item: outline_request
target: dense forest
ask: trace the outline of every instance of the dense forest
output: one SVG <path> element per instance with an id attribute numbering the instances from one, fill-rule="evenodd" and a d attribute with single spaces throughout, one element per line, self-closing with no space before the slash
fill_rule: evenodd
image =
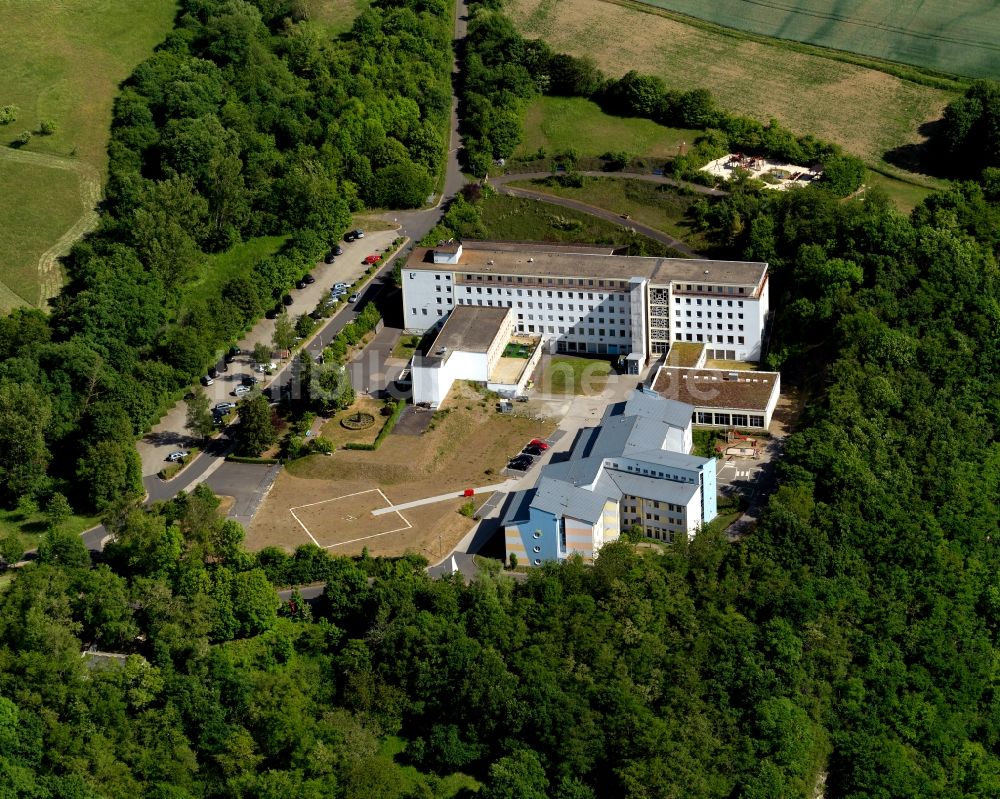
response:
<path id="1" fill-rule="evenodd" d="M 822 782 L 826 797 L 994 797 L 1000 794 L 1000 701 L 996 693 L 1000 497 L 998 268 L 993 243 L 970 235 L 997 212 L 977 184 L 965 184 L 903 216 L 876 193 L 847 204 L 818 189 L 783 193 L 741 189 L 699 207 L 705 230 L 736 253 L 771 261 L 777 316 L 772 359 L 808 396 L 807 409 L 780 465 L 781 482 L 755 532 L 737 545 L 705 532 L 688 544 L 639 553 L 626 543 L 606 547 L 593 568 L 576 561 L 534 570 L 522 585 L 489 571 L 472 584 L 427 578 L 421 560 L 336 559 L 313 547 L 246 553 L 239 526 L 216 517 L 214 500 L 205 489 L 149 511 L 118 509 L 109 522 L 116 539 L 95 568 L 76 539 L 53 535 L 0 599 L 0 770 L 9 796 L 390 797 L 478 795 L 499 798 L 807 797 Z M 281 605 L 271 586 L 325 579 L 324 598 L 312 609 L 294 597 Z M 88 644 L 129 657 L 122 660 L 79 657 Z"/>
<path id="2" fill-rule="evenodd" d="M 450 100 L 451 5 L 423 0 L 380 0 L 359 16 L 350 32 L 335 40 L 307 18 L 302 4 L 277 0 L 182 0 L 176 28 L 154 55 L 135 69 L 115 103 L 106 200 L 99 229 L 75 247 L 66 264 L 70 284 L 54 302 L 52 317 L 24 309 L 0 322 L 0 411 L 6 423 L 0 437 L 0 503 L 11 505 L 25 497 L 43 502 L 65 493 L 80 509 L 97 510 L 142 490 L 134 441 L 224 349 L 265 312 L 349 226 L 350 212 L 366 206 L 418 206 L 433 188 L 442 167 Z M 223 283 L 216 297 L 188 293 L 188 286 L 209 280 L 207 255 L 264 234 L 287 236 L 282 253 L 253 262 Z"/>
<path id="3" fill-rule="evenodd" d="M 125 443 L 185 371 L 153 357 L 176 330 L 197 330 L 198 320 L 142 327 L 145 314 L 168 313 L 162 281 L 131 239 L 144 217 L 132 203 L 159 197 L 163 210 L 194 215 L 174 222 L 200 252 L 261 231 L 302 229 L 291 241 L 330 234 L 261 215 L 237 224 L 206 210 L 219 200 L 212 177 L 171 173 L 165 108 L 198 102 L 197 80 L 176 81 L 173 101 L 146 97 L 141 66 L 119 104 L 119 126 L 157 134 L 115 155 L 109 210 L 101 231 L 74 254 L 74 282 L 52 320 L 24 310 L 0 321 L 0 485 L 9 500 L 51 489 L 48 452 L 83 453 L 107 475 L 103 500 L 112 541 L 96 564 L 76 536 L 48 533 L 37 556 L 0 594 L 0 797 L 19 799 L 329 797 L 560 799 L 695 797 L 782 799 L 823 794 L 830 799 L 993 799 L 1000 794 L 1000 705 L 996 675 L 1000 603 L 1000 401 L 1000 199 L 990 181 L 956 184 L 903 217 L 878 191 L 846 203 L 822 188 L 767 193 L 737 182 L 729 196 L 698 201 L 697 222 L 716 245 L 737 257 L 769 261 L 776 314 L 770 360 L 803 393 L 805 409 L 780 465 L 780 483 L 755 531 L 737 544 L 705 532 L 686 545 L 638 551 L 628 542 L 607 546 L 593 568 L 576 561 L 536 569 L 520 584 L 489 568 L 473 584 L 427 578 L 422 559 L 335 558 L 315 547 L 247 553 L 238 524 L 220 518 L 216 500 L 205 487 L 145 511 L 116 488 L 128 471 Z M 301 21 L 261 10 L 261 27 L 241 27 L 250 5 L 187 0 L 178 30 L 162 50 L 225 68 L 231 57 L 287 62 L 280 45 Z M 222 82 L 227 99 L 215 115 L 224 129 L 275 141 L 274 181 L 298 151 L 263 113 L 266 93 L 228 94 L 252 68 Z M 441 19 L 422 6 L 375 8 L 354 27 L 384 31 L 391 18 Z M 315 580 L 328 586 L 313 607 L 294 592 L 282 603 L 274 588 Z M 353 202 L 347 166 L 327 174 L 345 207 Z M 125 100 L 149 109 L 153 125 L 121 123 Z M 377 69 L 390 68 L 399 51 L 379 53 Z"/>

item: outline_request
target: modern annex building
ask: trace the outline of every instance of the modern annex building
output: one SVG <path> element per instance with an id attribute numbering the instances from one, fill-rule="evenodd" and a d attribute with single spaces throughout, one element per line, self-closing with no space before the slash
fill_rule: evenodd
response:
<path id="1" fill-rule="evenodd" d="M 767 265 L 763 263 L 644 257 L 616 254 L 611 247 L 538 243 L 466 241 L 414 249 L 402 271 L 405 328 L 420 333 L 442 323 L 453 307 L 469 306 L 513 309 L 515 332 L 540 336 L 552 352 L 626 355 L 630 372 L 637 372 L 655 356 L 666 353 L 674 342 L 704 343 L 708 357 L 731 360 L 758 360 L 769 306 Z"/>
<path id="2" fill-rule="evenodd" d="M 567 460 L 542 467 L 536 487 L 513 494 L 501 522 L 504 528 L 507 558 L 513 553 L 521 563 L 537 566 L 547 560 L 563 560 L 575 553 L 590 562 L 604 544 L 618 539 L 622 531 L 638 524 L 647 536 L 669 542 L 679 535 L 692 536 L 700 525 L 716 517 L 716 460 L 690 456 L 693 407 L 637 389 L 626 402 L 610 406 L 598 427 L 581 429 Z"/>

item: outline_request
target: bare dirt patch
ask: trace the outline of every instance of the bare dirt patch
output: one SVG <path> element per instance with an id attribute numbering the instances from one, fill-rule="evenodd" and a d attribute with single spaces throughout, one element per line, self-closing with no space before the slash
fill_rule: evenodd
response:
<path id="1" fill-rule="evenodd" d="M 879 71 L 763 43 L 706 31 L 655 14 L 596 0 L 511 0 L 507 11 L 524 35 L 543 38 L 557 50 L 592 58 L 607 74 L 617 77 L 632 69 L 661 76 L 671 89 L 708 88 L 722 108 L 766 122 L 773 117 L 799 134 L 809 133 L 844 146 L 844 150 L 876 163 L 888 149 L 923 140 L 917 129 L 922 123 L 937 119 L 955 93 L 918 85 Z"/>
<path id="2" fill-rule="evenodd" d="M 420 436 L 389 436 L 375 452 L 339 450 L 331 456 L 318 455 L 292 462 L 282 472 L 247 531 L 246 546 L 252 550 L 274 545 L 291 549 L 311 540 L 289 509 L 378 488 L 395 504 L 499 482 L 499 475 L 509 457 L 520 450 L 530 438 L 549 436 L 556 422 L 496 414 L 494 399 L 463 383 L 456 383 L 444 406 L 436 412 L 428 430 Z M 455 499 L 402 511 L 411 528 L 385 533 L 402 525 L 395 514 L 372 517 L 363 521 L 342 501 L 314 506 L 305 524 L 312 531 L 311 519 L 321 531 L 318 543 L 340 554 L 358 554 L 365 546 L 374 555 L 398 555 L 414 551 L 434 560 L 451 550 L 474 523 L 457 512 L 464 500 Z M 358 498 L 357 510 L 365 509 L 373 494 Z M 337 518 L 338 514 L 356 516 L 352 519 Z M 355 540 L 378 533 L 378 537 Z"/>

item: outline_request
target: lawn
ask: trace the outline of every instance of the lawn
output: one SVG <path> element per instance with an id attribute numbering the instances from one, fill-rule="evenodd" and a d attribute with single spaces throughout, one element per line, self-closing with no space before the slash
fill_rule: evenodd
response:
<path id="1" fill-rule="evenodd" d="M 362 519 L 347 520 L 341 507 L 350 507 L 350 497 L 360 497 L 356 505 L 360 511 L 374 489 L 381 490 L 393 504 L 501 482 L 500 473 L 509 458 L 534 437 L 547 438 L 556 426 L 552 421 L 496 413 L 494 400 L 476 387 L 458 380 L 425 432 L 413 436 L 396 431 L 388 436 L 377 451 L 338 450 L 331 455 L 314 455 L 287 463 L 247 531 L 246 546 L 253 551 L 272 544 L 291 549 L 309 540 L 289 509 L 327 501 L 330 514 L 318 517 L 323 541 L 334 541 L 350 532 L 338 528 L 337 513 L 346 525 L 360 526 Z M 397 555 L 415 551 L 435 561 L 451 550 L 470 528 L 472 521 L 458 513 L 464 499 L 454 499 L 403 510 L 408 528 L 349 543 L 330 550 L 340 554 L 356 554 L 366 546 L 372 555 Z"/>
<path id="2" fill-rule="evenodd" d="M 412 358 L 421 340 L 421 336 L 417 335 L 403 335 L 397 341 L 391 353 L 391 357 L 407 360 Z"/>
<path id="3" fill-rule="evenodd" d="M 517 27 L 528 37 L 542 37 L 557 50 L 591 58 L 609 75 L 616 78 L 631 69 L 658 75 L 673 89 L 704 88 L 710 90 L 721 108 L 765 121 L 775 118 L 798 134 L 809 134 L 834 142 L 871 163 L 879 163 L 887 151 L 901 145 L 922 142 L 919 125 L 939 118 L 945 105 L 963 90 L 959 84 L 948 90 L 922 85 L 875 69 L 823 55 L 819 49 L 783 43 L 700 24 L 688 24 L 650 7 L 628 6 L 594 0 L 511 0 L 507 10 Z"/>
<path id="4" fill-rule="evenodd" d="M 97 218 L 91 211 L 99 195 L 106 164 L 112 105 L 120 84 L 171 30 L 176 9 L 176 0 L 65 0 L 40 4 L 35 0 L 3 0 L 0 30 L 0 105 L 14 105 L 20 110 L 14 122 L 0 128 L 0 217 L 5 221 L 0 236 L 0 310 L 6 311 L 20 300 L 36 306 L 59 290 L 62 281 L 54 256 L 68 251 L 70 240 L 59 242 L 60 237 L 78 238 Z M 36 133 L 27 145 L 16 151 L 5 146 L 24 131 Z M 56 125 L 52 135 L 38 135 L 41 122 L 50 120 Z M 22 163 L 10 168 L 10 160 L 34 159 L 31 169 Z M 49 251 L 58 243 L 58 252 Z"/>
<path id="5" fill-rule="evenodd" d="M 330 33 L 337 34 L 350 30 L 355 19 L 370 6 L 370 2 L 366 0 L 303 0 L 303 5 L 307 12 L 309 20 L 325 27 Z"/>
<path id="6" fill-rule="evenodd" d="M 350 408 L 337 413 L 324 425 L 321 433 L 322 437 L 330 441 L 338 448 L 347 443 L 362 444 L 372 444 L 390 417 L 380 414 L 385 402 L 362 396 L 354 402 Z M 369 414 L 374 417 L 374 423 L 369 427 L 358 430 L 353 430 L 343 426 L 341 422 L 360 412 Z"/>
<path id="7" fill-rule="evenodd" d="M 517 182 L 510 184 L 569 198 L 612 211 L 666 232 L 696 248 L 707 246 L 705 242 L 691 227 L 686 215 L 692 204 L 698 199 L 697 195 L 687 194 L 672 186 L 645 181 L 614 178 L 585 177 L 583 187 L 578 188 L 563 186 L 553 179 Z"/>
<path id="8" fill-rule="evenodd" d="M 891 177 L 869 169 L 865 179 L 865 185 L 883 190 L 903 213 L 908 213 L 925 199 L 934 189 L 930 187 Z M 940 188 L 944 188 L 943 184 Z"/>
<path id="9" fill-rule="evenodd" d="M 27 551 L 37 547 L 40 539 L 46 528 L 46 522 L 43 513 L 37 512 L 25 515 L 16 510 L 0 510 L 0 538 L 6 537 L 12 533 L 16 533 Z M 92 516 L 81 516 L 75 515 L 64 521 L 61 527 L 62 531 L 80 534 L 100 523 L 100 518 Z"/>
<path id="10" fill-rule="evenodd" d="M 599 394 L 606 387 L 608 375 L 613 371 L 608 360 L 567 356 L 554 356 L 546 362 L 542 385 L 538 387 L 540 392 L 553 396 L 572 394 L 589 396 Z"/>
<path id="11" fill-rule="evenodd" d="M 637 249 L 634 254 L 642 254 L 674 257 L 678 255 L 664 245 L 637 234 L 630 233 L 620 225 L 571 209 L 563 208 L 540 201 L 497 194 L 482 201 L 482 219 L 489 239 L 502 240 L 589 243 L 624 245 L 635 245 Z"/>
<path id="12" fill-rule="evenodd" d="M 228 280 L 242 273 L 249 271 L 255 262 L 260 259 L 270 257 L 279 251 L 286 240 L 284 236 L 265 236 L 248 240 L 231 248 L 227 251 L 209 257 L 204 264 L 201 277 L 184 288 L 184 297 L 177 307 L 181 309 L 202 303 L 210 297 L 219 295 Z"/>
<path id="13" fill-rule="evenodd" d="M 714 0 L 710 4 L 700 0 L 643 0 L 651 5 L 758 34 L 772 36 L 914 65 L 931 70 L 978 77 L 996 77 L 1000 32 L 1000 8 L 994 0 L 952 0 L 946 3 L 927 3 L 920 0 L 858 0 L 845 4 L 832 4 L 827 0 L 797 0 L 787 3 L 762 3 L 755 0 Z"/>
<path id="14" fill-rule="evenodd" d="M 597 104 L 584 98 L 575 98 L 540 96 L 527 107 L 524 125 L 524 139 L 513 157 L 530 158 L 541 148 L 549 155 L 572 148 L 583 156 L 600 156 L 608 152 L 626 151 L 631 155 L 664 159 L 678 155 L 678 147 L 685 143 L 690 144 L 702 131 L 665 127 L 647 119 L 615 117 L 604 113 Z"/>
<path id="15" fill-rule="evenodd" d="M 0 269 L 0 313 L 6 313 L 18 305 L 42 306 L 43 301 L 40 289 L 39 258 L 85 211 L 81 198 L 79 178 L 75 172 L 8 160 L 0 159 L 0 220 L 0 259 L 4 265 Z"/>

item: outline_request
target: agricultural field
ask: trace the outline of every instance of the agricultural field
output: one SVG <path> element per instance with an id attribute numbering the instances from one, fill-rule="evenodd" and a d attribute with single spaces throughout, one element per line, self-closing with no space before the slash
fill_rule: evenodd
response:
<path id="1" fill-rule="evenodd" d="M 175 0 L 87 0 L 69 0 L 41 5 L 31 0 L 3 0 L 0 33 L 0 105 L 15 105 L 19 110 L 15 121 L 0 127 L 0 162 L 5 168 L 12 161 L 32 165 L 30 176 L 24 166 L 0 169 L 0 194 L 4 208 L 17 208 L 17 214 L 3 216 L 6 230 L 0 238 L 0 311 L 18 304 L 40 305 L 62 285 L 56 259 L 97 220 L 93 207 L 99 197 L 104 174 L 112 105 L 118 86 L 170 31 L 176 9 Z M 28 143 L 15 149 L 9 146 L 25 131 L 33 134 Z M 41 134 L 42 122 L 53 122 L 53 133 Z"/>
<path id="2" fill-rule="evenodd" d="M 1000 6 L 993 0 L 952 0 L 946 3 L 928 3 L 923 0 L 853 0 L 847 3 L 832 4 L 826 0 L 796 0 L 790 3 L 762 3 L 755 0 L 715 0 L 708 4 L 700 0 L 642 0 L 650 5 L 746 31 L 909 64 L 936 71 L 976 77 L 1000 78 Z"/>
<path id="3" fill-rule="evenodd" d="M 887 151 L 905 144 L 922 143 L 921 124 L 939 119 L 946 104 L 960 93 L 961 85 L 949 90 L 914 83 L 879 70 L 827 57 L 799 45 L 794 46 L 775 40 L 759 41 L 747 35 L 685 23 L 652 9 L 647 10 L 596 0 L 510 0 L 506 11 L 525 36 L 544 38 L 554 49 L 593 59 L 609 76 L 617 77 L 631 69 L 659 75 L 671 89 L 705 88 L 711 91 L 722 109 L 767 121 L 773 117 L 798 134 L 810 134 L 834 142 L 870 163 L 879 164 Z"/>
<path id="4" fill-rule="evenodd" d="M 524 140 L 514 154 L 514 158 L 530 158 L 543 148 L 548 155 L 573 148 L 582 156 L 600 156 L 608 152 L 626 151 L 635 156 L 665 159 L 677 155 L 680 147 L 693 141 L 702 131 L 667 127 L 646 119 L 617 117 L 604 113 L 597 104 L 585 98 L 539 96 L 527 107 L 524 124 Z"/>

